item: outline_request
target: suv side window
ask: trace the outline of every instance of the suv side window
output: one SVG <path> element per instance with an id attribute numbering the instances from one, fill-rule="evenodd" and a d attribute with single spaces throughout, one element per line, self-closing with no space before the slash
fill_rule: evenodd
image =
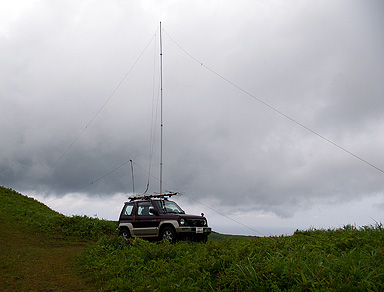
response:
<path id="1" fill-rule="evenodd" d="M 137 215 L 141 216 L 145 216 L 154 215 L 148 211 L 150 210 L 148 209 L 153 208 L 152 204 L 149 202 L 139 202 L 138 204 Z"/>
<path id="2" fill-rule="evenodd" d="M 123 212 L 123 215 L 129 216 L 132 215 L 132 211 L 133 211 L 134 204 L 126 204 Z"/>

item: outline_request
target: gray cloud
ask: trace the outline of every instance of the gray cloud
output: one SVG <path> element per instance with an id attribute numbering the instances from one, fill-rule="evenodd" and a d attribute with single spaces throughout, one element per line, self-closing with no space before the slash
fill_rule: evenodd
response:
<path id="1" fill-rule="evenodd" d="M 48 172 L 34 192 L 62 195 L 76 190 L 96 180 L 131 158 L 135 163 L 135 188 L 142 192 L 147 184 L 152 113 L 152 106 L 157 106 L 158 90 L 158 45 L 158 34 L 125 80 L 96 118 L 92 119 L 134 63 L 155 32 L 161 19 L 164 26 L 164 174 L 165 188 L 184 192 L 197 199 L 216 199 L 221 206 L 236 205 L 240 208 L 273 212 L 283 217 L 289 217 L 309 206 L 353 200 L 376 195 L 383 191 L 383 174 L 294 123 L 210 72 L 208 67 L 280 111 L 359 156 L 383 169 L 383 142 L 384 76 L 382 3 L 374 1 L 368 4 L 361 1 L 272 3 L 250 1 L 210 3 L 197 1 L 183 3 L 147 1 L 134 4 L 102 1 L 80 3 L 39 1 L 29 6 L 0 30 L 0 96 L 2 107 L 0 119 L 0 183 L 29 193 Z M 130 163 L 116 172 L 80 190 L 86 194 L 111 195 L 132 190 Z M 158 191 L 159 135 L 157 130 L 151 170 L 151 191 Z M 168 34 L 181 46 L 201 62 L 204 66 L 192 59 L 173 43 Z M 85 128 L 81 136 L 51 171 L 52 167 Z"/>

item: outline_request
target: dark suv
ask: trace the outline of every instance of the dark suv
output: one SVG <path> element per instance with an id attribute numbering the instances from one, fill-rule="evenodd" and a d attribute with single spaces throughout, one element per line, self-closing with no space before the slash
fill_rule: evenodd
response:
<path id="1" fill-rule="evenodd" d="M 177 193 L 169 193 L 167 194 L 160 194 L 139 196 L 131 197 L 129 202 L 126 202 L 121 212 L 119 220 L 119 227 L 120 233 L 124 238 L 133 237 L 152 238 L 166 241 L 173 243 L 178 239 L 187 238 L 196 241 L 201 241 L 206 242 L 211 230 L 204 215 L 199 216 L 195 215 L 188 215 L 174 202 L 168 199 L 168 198 Z"/>

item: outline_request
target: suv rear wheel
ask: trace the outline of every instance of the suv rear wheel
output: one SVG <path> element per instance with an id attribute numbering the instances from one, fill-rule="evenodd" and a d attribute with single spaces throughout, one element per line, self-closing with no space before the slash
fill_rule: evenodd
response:
<path id="1" fill-rule="evenodd" d="M 160 239 L 166 241 L 170 243 L 174 243 L 176 240 L 176 234 L 174 230 L 170 227 L 166 227 L 161 231 L 160 235 Z"/>
<path id="2" fill-rule="evenodd" d="M 127 239 L 131 237 L 129 230 L 126 228 L 122 228 L 120 231 L 120 236 L 121 234 L 122 238 Z"/>

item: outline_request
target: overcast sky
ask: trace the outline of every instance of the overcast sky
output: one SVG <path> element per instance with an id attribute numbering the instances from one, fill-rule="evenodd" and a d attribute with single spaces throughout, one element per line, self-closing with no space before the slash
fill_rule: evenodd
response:
<path id="1" fill-rule="evenodd" d="M 205 213 L 213 229 L 220 232 L 260 235 L 291 233 L 297 229 L 340 227 L 346 224 L 367 225 L 384 220 L 384 3 L 380 1 L 44 1 L 0 0 L 0 184 L 36 198 L 58 211 L 68 215 L 83 214 L 116 220 L 123 203 L 133 190 L 130 158 L 133 162 L 135 193 L 144 193 L 149 176 L 149 193 L 159 192 L 160 137 L 159 88 L 159 23 L 162 22 L 164 120 L 163 189 L 183 193 L 176 200 L 189 213 Z"/>

